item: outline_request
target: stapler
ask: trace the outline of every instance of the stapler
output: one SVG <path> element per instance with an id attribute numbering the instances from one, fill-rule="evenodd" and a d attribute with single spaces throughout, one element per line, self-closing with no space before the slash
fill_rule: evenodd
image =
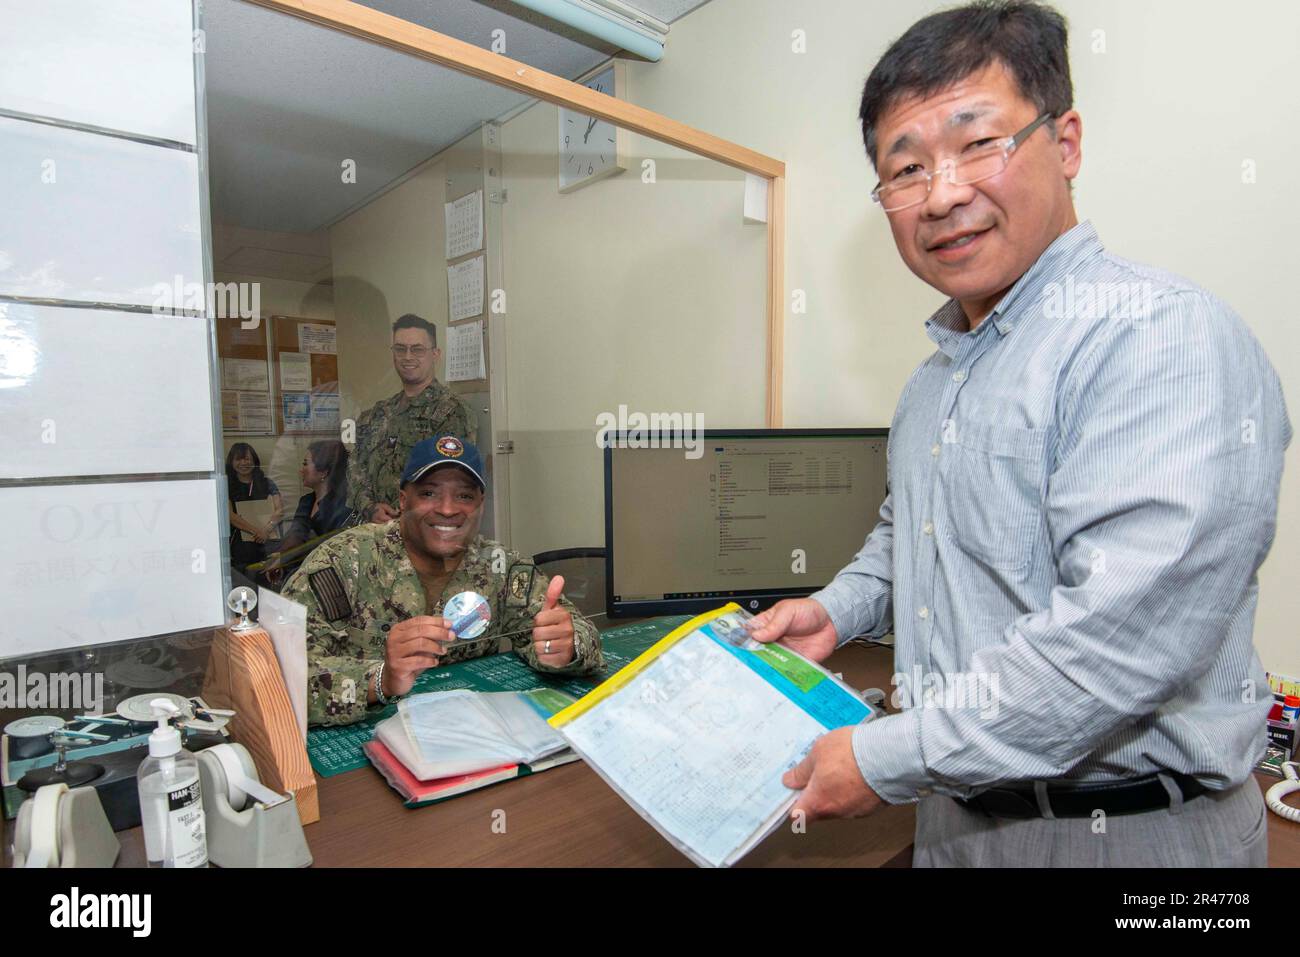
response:
<path id="1" fill-rule="evenodd" d="M 312 863 L 293 793 L 279 794 L 259 782 L 253 760 L 245 747 L 236 743 L 222 743 L 197 753 L 199 765 L 209 860 L 219 867 L 307 867 Z"/>
<path id="2" fill-rule="evenodd" d="M 95 787 L 85 786 L 70 789 L 64 782 L 41 787 L 18 809 L 12 866 L 38 868 L 108 868 L 114 866 L 120 851 L 120 844 L 106 816 Z"/>

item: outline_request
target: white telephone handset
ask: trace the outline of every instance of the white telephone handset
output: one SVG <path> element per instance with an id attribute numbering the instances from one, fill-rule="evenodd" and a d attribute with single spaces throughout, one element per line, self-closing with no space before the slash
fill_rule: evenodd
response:
<path id="1" fill-rule="evenodd" d="M 1265 797 L 1268 808 L 1275 813 L 1287 820 L 1300 823 L 1300 808 L 1295 808 L 1284 803 L 1283 798 L 1288 794 L 1300 791 L 1300 777 L 1297 773 L 1297 769 L 1300 765 L 1294 761 L 1283 762 L 1282 768 L 1285 776 L 1284 780 L 1273 785 L 1267 792 Z"/>

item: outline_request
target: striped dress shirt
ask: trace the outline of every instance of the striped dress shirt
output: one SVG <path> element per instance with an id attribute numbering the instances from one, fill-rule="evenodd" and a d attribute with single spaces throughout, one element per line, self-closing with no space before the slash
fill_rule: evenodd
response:
<path id="1" fill-rule="evenodd" d="M 1264 752 L 1271 695 L 1252 638 L 1258 590 L 1256 573 L 1273 541 L 1283 454 L 1292 434 L 1278 378 L 1258 342 L 1226 304 L 1177 276 L 1107 254 L 1088 221 L 1059 236 L 972 332 L 957 300 L 948 301 L 925 325 L 938 350 L 916 369 L 900 396 L 889 439 L 889 494 L 862 550 L 816 598 L 827 610 L 841 639 L 895 632 L 895 682 L 903 712 L 855 728 L 853 749 L 864 778 L 885 801 L 904 804 L 934 793 L 968 797 L 994 784 L 1058 778 L 1098 780 L 1140 776 L 1164 769 L 1187 773 L 1218 790 L 1243 782 Z"/>

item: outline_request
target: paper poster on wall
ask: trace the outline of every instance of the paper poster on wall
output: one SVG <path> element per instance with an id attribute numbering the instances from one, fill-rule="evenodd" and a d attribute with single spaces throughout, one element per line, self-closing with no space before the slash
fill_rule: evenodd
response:
<path id="1" fill-rule="evenodd" d="M 337 336 L 336 327 L 330 325 L 306 323 L 299 322 L 298 327 L 298 345 L 301 352 L 311 354 L 337 354 Z"/>
<path id="2" fill-rule="evenodd" d="M 244 328 L 242 322 L 232 327 L 229 331 L 228 341 L 232 345 L 250 345 L 255 346 L 264 345 L 266 333 L 264 328 L 259 321 L 257 325 L 250 328 Z"/>
<path id="3" fill-rule="evenodd" d="M 243 392 L 231 390 L 222 390 L 221 394 L 223 431 L 238 432 L 269 432 L 271 428 L 271 410 L 269 394 L 264 392 Z"/>
<path id="4" fill-rule="evenodd" d="M 313 393 L 310 397 L 310 427 L 312 432 L 338 432 L 340 425 L 340 397 L 338 393 Z"/>
<path id="5" fill-rule="evenodd" d="M 238 431 L 266 433 L 272 431 L 271 398 L 268 392 L 238 392 Z"/>
<path id="6" fill-rule="evenodd" d="M 239 414 L 238 403 L 238 392 L 231 390 L 222 390 L 220 394 L 222 417 L 222 431 L 238 431 Z"/>
<path id="7" fill-rule="evenodd" d="M 310 395 L 306 393 L 295 393 L 282 395 L 282 410 L 285 432 L 300 432 L 309 431 L 311 427 L 311 416 Z"/>
<path id="8" fill-rule="evenodd" d="M 485 360 L 483 350 L 483 325 L 482 320 L 458 326 L 448 326 L 447 331 L 448 354 L 447 365 L 447 382 L 479 380 L 486 378 Z"/>
<path id="9" fill-rule="evenodd" d="M 445 258 L 449 260 L 480 250 L 483 246 L 483 227 L 482 190 L 478 190 L 444 205 L 445 223 Z"/>
<path id="10" fill-rule="evenodd" d="M 283 352 L 278 355 L 280 378 L 280 389 L 282 393 L 311 391 L 311 358 L 309 354 L 300 352 Z"/>
<path id="11" fill-rule="evenodd" d="M 450 321 L 455 322 L 481 315 L 483 311 L 484 291 L 484 257 L 480 255 L 473 258 L 447 267 L 448 294 Z"/>
<path id="12" fill-rule="evenodd" d="M 222 380 L 222 388 L 243 391 L 269 391 L 268 363 L 262 359 L 223 358 L 221 362 Z"/>

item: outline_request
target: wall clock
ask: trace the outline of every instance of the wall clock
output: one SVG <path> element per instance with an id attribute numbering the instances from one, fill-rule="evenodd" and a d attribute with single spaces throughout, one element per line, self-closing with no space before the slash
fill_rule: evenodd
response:
<path id="1" fill-rule="evenodd" d="M 626 169 L 626 148 L 627 132 L 611 123 L 562 107 L 558 111 L 559 192 L 569 192 Z M 625 99 L 625 63 L 615 60 L 600 69 L 588 78 L 578 81 L 592 90 Z"/>

